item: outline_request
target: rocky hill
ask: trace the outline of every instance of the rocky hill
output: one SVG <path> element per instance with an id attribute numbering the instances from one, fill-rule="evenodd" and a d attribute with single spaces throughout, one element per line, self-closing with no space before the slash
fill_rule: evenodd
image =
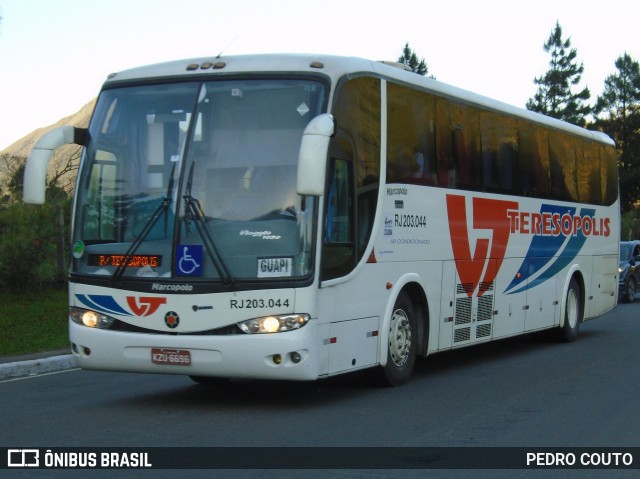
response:
<path id="1" fill-rule="evenodd" d="M 41 136 L 57 127 L 70 125 L 72 126 L 87 127 L 89 123 L 90 117 L 94 109 L 96 100 L 94 98 L 76 113 L 61 119 L 54 124 L 37 129 L 25 136 L 19 139 L 0 152 L 0 155 L 6 155 L 27 157 L 31 149 L 35 143 Z"/>
<path id="2" fill-rule="evenodd" d="M 37 129 L 25 136 L 19 139 L 0 152 L 0 156 L 6 156 L 27 157 L 33 146 L 41 136 L 57 127 L 70 125 L 80 127 L 87 127 L 97 99 L 93 99 L 84 106 L 76 113 L 61 119 L 54 124 Z M 66 145 L 55 152 L 54 157 L 50 164 L 50 171 L 61 162 L 66 162 L 65 160 L 78 151 L 78 145 Z M 1 178 L 2 172 L 0 169 L 0 184 L 5 178 Z"/>

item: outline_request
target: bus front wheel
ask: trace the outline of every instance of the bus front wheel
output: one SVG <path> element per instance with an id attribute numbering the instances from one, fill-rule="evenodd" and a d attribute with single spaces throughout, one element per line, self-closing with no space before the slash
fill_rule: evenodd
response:
<path id="1" fill-rule="evenodd" d="M 207 386 L 222 386 L 228 384 L 231 378 L 223 377 L 196 376 L 189 376 L 191 380 L 195 382 L 200 385 Z"/>
<path id="2" fill-rule="evenodd" d="M 415 306 L 406 292 L 401 292 L 394 305 L 390 319 L 387 346 L 387 361 L 385 366 L 378 368 L 378 382 L 386 386 L 397 386 L 403 384 L 409 380 L 415 363 L 417 344 L 417 327 Z"/>

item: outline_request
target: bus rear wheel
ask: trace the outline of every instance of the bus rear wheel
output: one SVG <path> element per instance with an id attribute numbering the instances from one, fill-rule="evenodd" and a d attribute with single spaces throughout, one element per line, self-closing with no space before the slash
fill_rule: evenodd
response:
<path id="1" fill-rule="evenodd" d="M 562 327 L 558 328 L 557 332 L 558 339 L 565 342 L 573 342 L 578 336 L 580 325 L 583 319 L 583 314 L 581 289 L 576 279 L 572 278 L 569 284 L 565 299 L 565 306 L 564 310 L 563 323 Z"/>
<path id="2" fill-rule="evenodd" d="M 387 346 L 387 364 L 378 368 L 377 373 L 378 383 L 387 386 L 396 386 L 406 383 L 410 378 L 415 362 L 417 346 L 417 333 L 415 308 L 407 292 L 401 292 L 394 305 L 389 324 L 389 330 Z"/>

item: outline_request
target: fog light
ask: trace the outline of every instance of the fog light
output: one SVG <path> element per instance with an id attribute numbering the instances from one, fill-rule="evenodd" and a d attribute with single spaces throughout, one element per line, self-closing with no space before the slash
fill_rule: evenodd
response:
<path id="1" fill-rule="evenodd" d="M 297 364 L 298 363 L 300 362 L 302 358 L 299 352 L 291 352 L 290 354 L 290 358 L 292 362 Z"/>
<path id="2" fill-rule="evenodd" d="M 282 358 L 280 354 L 276 354 L 273 356 L 273 360 L 274 364 L 278 365 L 281 364 L 282 360 Z"/>

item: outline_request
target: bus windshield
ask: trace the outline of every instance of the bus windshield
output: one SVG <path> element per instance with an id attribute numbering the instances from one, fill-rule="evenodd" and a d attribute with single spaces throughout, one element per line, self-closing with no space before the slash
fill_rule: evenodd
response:
<path id="1" fill-rule="evenodd" d="M 305 79 L 250 79 L 129 86 L 104 90 L 100 95 L 89 130 L 89 138 L 79 178 L 75 217 L 73 273 L 85 275 L 108 275 L 114 277 L 151 277 L 225 282 L 299 279 L 311 273 L 312 264 L 314 200 L 310 197 L 300 197 L 296 192 L 297 161 L 304 126 L 325 107 L 324 85 L 319 82 Z"/>

